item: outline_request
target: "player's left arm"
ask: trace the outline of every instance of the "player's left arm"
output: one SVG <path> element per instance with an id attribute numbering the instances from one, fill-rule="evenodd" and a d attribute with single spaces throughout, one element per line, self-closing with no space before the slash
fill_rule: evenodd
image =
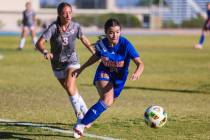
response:
<path id="1" fill-rule="evenodd" d="M 87 37 L 84 35 L 83 34 L 80 38 L 81 41 L 86 48 L 93 54 L 95 54 L 95 51 Z"/>
<path id="2" fill-rule="evenodd" d="M 130 80 L 134 81 L 139 79 L 144 70 L 144 62 L 139 58 L 141 57 L 137 57 L 132 59 L 136 65 L 136 68 L 133 74 L 131 75 Z"/>

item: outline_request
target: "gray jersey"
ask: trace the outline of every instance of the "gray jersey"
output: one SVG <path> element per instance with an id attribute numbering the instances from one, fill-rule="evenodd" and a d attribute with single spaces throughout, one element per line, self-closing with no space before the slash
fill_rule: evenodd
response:
<path id="1" fill-rule="evenodd" d="M 81 30 L 81 28 L 79 24 L 75 22 L 71 22 L 66 31 L 67 32 L 64 32 L 60 33 L 59 30 L 57 23 L 58 22 L 53 22 L 48 28 L 42 35 L 43 38 L 48 41 L 50 40 L 51 50 L 52 55 L 53 53 L 53 58 L 51 61 L 52 66 L 53 70 L 61 70 L 65 69 L 68 64 L 79 64 L 79 60 L 77 55 L 75 51 L 75 42 L 77 37 L 79 39 L 83 34 Z"/>
<path id="2" fill-rule="evenodd" d="M 27 10 L 23 11 L 23 18 L 22 22 L 24 26 L 29 26 L 30 27 L 35 25 L 34 16 L 35 18 L 35 12 L 32 10 Z"/>

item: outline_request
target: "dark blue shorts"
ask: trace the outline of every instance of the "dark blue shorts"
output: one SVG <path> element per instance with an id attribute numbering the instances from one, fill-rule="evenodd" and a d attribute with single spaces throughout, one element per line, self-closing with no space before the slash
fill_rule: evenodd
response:
<path id="1" fill-rule="evenodd" d="M 119 78 L 119 75 L 112 73 L 111 73 L 101 70 L 102 71 L 97 71 L 95 75 L 93 83 L 94 83 L 94 86 L 96 81 L 109 81 L 113 84 L 114 92 L 114 98 L 118 97 L 119 96 L 121 92 L 124 87 L 127 77 L 128 73 L 124 74 L 123 75 L 123 76 Z"/>

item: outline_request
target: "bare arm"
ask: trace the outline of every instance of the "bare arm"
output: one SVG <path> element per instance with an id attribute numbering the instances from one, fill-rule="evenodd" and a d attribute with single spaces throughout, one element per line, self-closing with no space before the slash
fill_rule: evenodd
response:
<path id="1" fill-rule="evenodd" d="M 134 80 L 138 80 L 143 72 L 144 70 L 144 62 L 139 59 L 141 58 L 138 57 L 136 58 L 133 59 L 133 60 L 137 67 L 136 68 L 133 74 L 132 74 L 130 79 L 134 81 Z"/>
<path id="2" fill-rule="evenodd" d="M 44 48 L 45 39 L 42 37 L 40 37 L 36 44 L 36 48 L 44 55 L 45 59 L 52 59 L 53 57 L 53 55 L 52 54 L 48 52 L 48 50 Z"/>
<path id="3" fill-rule="evenodd" d="M 93 64 L 99 60 L 101 58 L 99 57 L 95 54 L 94 54 L 81 66 L 80 70 L 81 68 L 81 72 L 82 71 L 87 67 Z"/>
<path id="4" fill-rule="evenodd" d="M 92 46 L 90 42 L 87 37 L 83 35 L 83 37 L 82 35 L 80 39 L 84 46 L 93 54 L 95 53 L 95 51 Z"/>
<path id="5" fill-rule="evenodd" d="M 98 61 L 100 58 L 101 57 L 99 57 L 95 54 L 93 54 L 81 67 L 80 69 L 75 70 L 72 74 L 72 75 L 76 75 L 78 78 L 79 75 L 84 69 Z"/>

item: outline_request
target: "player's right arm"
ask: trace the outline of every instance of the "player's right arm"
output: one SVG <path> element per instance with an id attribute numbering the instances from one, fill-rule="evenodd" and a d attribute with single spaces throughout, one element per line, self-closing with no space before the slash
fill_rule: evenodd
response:
<path id="1" fill-rule="evenodd" d="M 82 67 L 76 70 L 72 73 L 73 77 L 75 74 L 78 78 L 79 75 L 84 69 L 98 61 L 100 58 L 97 54 L 94 54 L 81 66 Z"/>
<path id="2" fill-rule="evenodd" d="M 41 36 L 37 42 L 36 44 L 36 48 L 43 54 L 45 59 L 52 59 L 53 58 L 53 54 L 49 52 L 48 51 L 48 50 L 44 48 L 44 44 L 46 40 Z"/>

